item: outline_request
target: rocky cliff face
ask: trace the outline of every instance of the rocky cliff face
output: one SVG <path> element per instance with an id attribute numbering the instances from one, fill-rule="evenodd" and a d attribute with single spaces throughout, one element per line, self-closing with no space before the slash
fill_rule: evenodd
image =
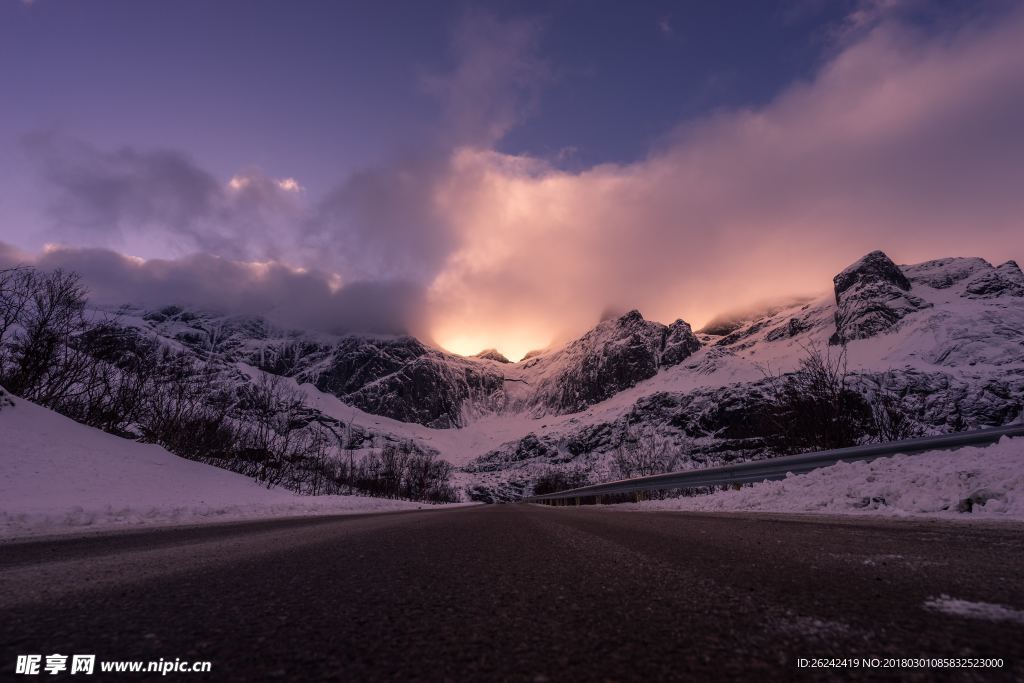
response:
<path id="1" fill-rule="evenodd" d="M 1015 261 L 1008 261 L 996 267 L 981 258 L 946 258 L 905 267 L 904 271 L 911 282 L 928 286 L 937 289 L 959 289 L 959 295 L 969 299 L 990 299 L 1002 297 L 1024 297 L 1024 274 Z"/>
<path id="2" fill-rule="evenodd" d="M 578 412 L 654 376 L 661 368 L 678 365 L 701 346 L 687 323 L 678 320 L 669 326 L 645 320 L 636 309 L 618 318 L 604 321 L 582 337 L 553 353 L 529 360 L 523 366 L 524 376 L 538 378 L 528 404 L 536 415 Z"/>
<path id="3" fill-rule="evenodd" d="M 843 271 L 834 278 L 836 306 L 835 321 L 836 329 L 829 343 L 838 344 L 871 337 L 890 329 L 910 313 L 929 307 L 928 303 L 911 293 L 911 283 L 899 268 L 880 250 L 869 254 Z"/>
<path id="4" fill-rule="evenodd" d="M 969 298 L 993 298 L 1003 296 L 1010 296 L 1019 297 L 1024 296 L 1024 275 L 1016 262 L 1008 261 L 995 268 L 984 269 L 973 276 L 967 283 L 965 287 L 965 295 Z"/>
<path id="5" fill-rule="evenodd" d="M 318 389 L 369 413 L 435 428 L 455 428 L 463 424 L 466 409 L 490 411 L 500 409 L 504 403 L 504 376 L 496 359 L 464 359 L 429 347 L 412 337 L 372 337 L 354 335 L 345 337 L 330 345 L 291 341 L 279 347 L 261 348 L 250 355 L 251 361 L 261 369 L 293 377 L 298 381 L 314 384 Z"/>
<path id="6" fill-rule="evenodd" d="M 503 401 L 504 377 L 500 374 L 472 362 L 459 362 L 436 351 L 432 351 L 396 371 L 351 393 L 339 396 L 342 400 L 370 413 L 441 429 L 454 428 L 463 424 L 465 410 L 474 408 L 489 412 L 499 408 Z"/>

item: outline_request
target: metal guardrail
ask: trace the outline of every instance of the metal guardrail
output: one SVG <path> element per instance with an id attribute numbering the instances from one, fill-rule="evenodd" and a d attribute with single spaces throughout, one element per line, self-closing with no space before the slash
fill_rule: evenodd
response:
<path id="1" fill-rule="evenodd" d="M 930 450 L 950 450 L 962 447 L 993 444 L 1003 437 L 1024 436 L 1024 424 L 1015 424 L 1002 427 L 967 431 L 944 435 L 923 437 L 879 444 L 873 444 L 773 458 L 731 465 L 661 474 L 586 486 L 564 491 L 525 498 L 525 502 L 536 503 L 641 491 L 751 483 L 785 478 L 789 473 L 800 474 L 841 462 L 863 461 L 899 454 L 909 454 Z"/>

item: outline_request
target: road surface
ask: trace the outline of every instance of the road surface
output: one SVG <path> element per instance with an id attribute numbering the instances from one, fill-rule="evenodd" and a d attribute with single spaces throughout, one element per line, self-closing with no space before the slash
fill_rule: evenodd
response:
<path id="1" fill-rule="evenodd" d="M 1002 621 L 952 614 L 926 607 L 941 596 L 1024 609 L 1024 526 L 740 515 L 622 512 L 605 509 L 506 505 L 352 517 L 298 519 L 172 529 L 0 545 L 0 679 L 13 677 L 17 653 L 96 653 L 99 660 L 210 660 L 212 674 L 173 674 L 161 680 L 552 681 L 875 679 L 1024 680 L 1024 627 L 1019 612 L 1002 612 Z M 1003 657 L 1001 670 L 814 670 L 797 668 L 800 658 Z"/>

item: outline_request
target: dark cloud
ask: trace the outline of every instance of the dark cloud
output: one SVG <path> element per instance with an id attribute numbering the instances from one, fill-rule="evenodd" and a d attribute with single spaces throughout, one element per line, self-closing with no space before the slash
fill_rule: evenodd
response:
<path id="1" fill-rule="evenodd" d="M 24 137 L 24 147 L 40 162 L 42 174 L 52 191 L 51 214 L 60 226 L 71 226 L 75 229 L 102 233 L 155 224 L 189 232 L 216 213 L 221 197 L 221 187 L 213 176 L 197 167 L 184 155 L 168 150 L 140 151 L 127 146 L 113 151 L 100 150 L 79 140 L 51 132 L 41 132 Z"/>
<path id="2" fill-rule="evenodd" d="M 22 143 L 37 165 L 51 197 L 48 207 L 55 238 L 130 249 L 149 246 L 148 252 L 170 249 L 175 253 L 204 252 L 232 258 L 261 258 L 282 256 L 292 248 L 286 227 L 300 218 L 295 196 L 299 188 L 268 177 L 258 169 L 250 169 L 223 183 L 180 152 L 161 149 L 143 150 L 128 146 L 106 151 L 70 136 L 48 131 L 27 135 Z"/>
<path id="3" fill-rule="evenodd" d="M 447 159 L 442 156 L 419 155 L 405 157 L 393 164 L 359 171 L 317 203 L 303 227 L 304 248 L 310 253 L 308 257 L 329 261 L 333 267 L 349 276 L 363 279 L 398 278 L 427 282 L 436 274 L 454 247 L 453 235 L 438 213 L 435 198 L 450 172 Z"/>
<path id="4" fill-rule="evenodd" d="M 414 284 L 399 281 L 353 282 L 342 285 L 332 276 L 318 271 L 295 270 L 276 263 L 245 263 L 203 254 L 171 260 L 156 259 L 144 261 L 104 249 L 51 248 L 37 258 L 31 258 L 0 242 L 0 267 L 24 264 L 46 269 L 61 268 L 79 273 L 89 288 L 91 301 L 100 306 L 133 305 L 154 308 L 172 304 L 215 312 L 261 316 L 285 326 L 330 332 L 423 333 L 421 317 L 423 311 L 422 290 Z"/>

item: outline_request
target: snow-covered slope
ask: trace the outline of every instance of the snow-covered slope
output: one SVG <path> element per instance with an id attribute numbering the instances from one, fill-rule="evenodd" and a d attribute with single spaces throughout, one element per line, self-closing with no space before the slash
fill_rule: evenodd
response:
<path id="1" fill-rule="evenodd" d="M 239 371 L 241 382 L 254 370 L 287 376 L 301 386 L 312 408 L 353 426 L 365 438 L 407 439 L 461 467 L 460 482 L 513 497 L 527 488 L 538 473 L 550 467 L 575 468 L 599 477 L 627 429 L 653 429 L 699 464 L 771 455 L 755 423 L 766 371 L 791 371 L 810 347 L 835 350 L 844 342 L 858 391 L 896 394 L 922 432 L 937 432 L 999 424 L 1014 420 L 1024 407 L 1024 275 L 1012 260 L 996 267 L 979 258 L 952 258 L 899 267 L 882 252 L 872 252 L 837 274 L 827 295 L 722 318 L 729 321 L 695 334 L 683 320 L 668 325 L 647 321 L 636 311 L 602 322 L 577 340 L 512 364 L 491 351 L 464 359 L 409 337 L 337 336 L 276 329 L 265 321 L 170 309 L 121 313 L 122 324 Z"/>
<path id="2" fill-rule="evenodd" d="M 302 497 L 283 490 L 266 490 L 247 477 L 172 455 L 159 446 L 136 443 L 80 424 L 44 408 L 10 396 L 0 389 L 0 538 L 78 529 L 229 520 L 255 517 L 378 511 L 423 508 L 422 504 L 352 496 Z"/>
<path id="3" fill-rule="evenodd" d="M 995 445 L 944 452 L 927 452 L 911 456 L 899 455 L 867 462 L 842 463 L 801 475 L 791 475 L 783 480 L 761 483 L 707 495 L 615 505 L 615 509 L 712 511 L 744 511 L 908 516 L 915 515 L 954 518 L 986 518 L 1024 521 L 1024 438 L 1005 438 Z"/>

